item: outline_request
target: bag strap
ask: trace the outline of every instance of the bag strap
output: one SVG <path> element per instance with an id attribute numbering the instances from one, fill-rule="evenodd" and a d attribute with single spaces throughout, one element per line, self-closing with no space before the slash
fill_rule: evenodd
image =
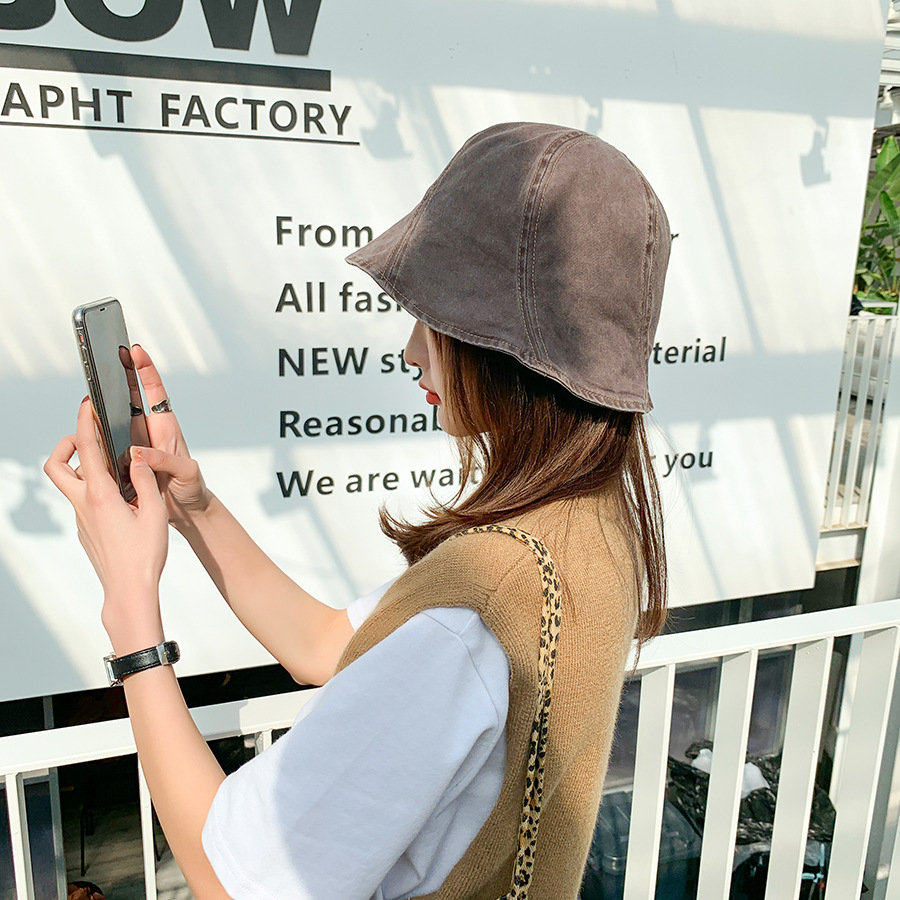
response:
<path id="1" fill-rule="evenodd" d="M 526 900 L 528 887 L 533 870 L 543 791 L 544 763 L 548 732 L 552 688 L 561 622 L 561 589 L 557 570 L 547 548 L 540 540 L 517 528 L 499 525 L 486 525 L 469 528 L 459 534 L 495 532 L 511 536 L 531 549 L 539 565 L 543 589 L 543 602 L 539 662 L 539 695 L 531 731 L 530 748 L 517 850 L 510 891 L 499 900 Z"/>

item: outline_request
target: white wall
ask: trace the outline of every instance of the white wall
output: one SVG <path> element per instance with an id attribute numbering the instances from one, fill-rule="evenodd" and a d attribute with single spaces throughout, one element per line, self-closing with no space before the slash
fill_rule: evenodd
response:
<path id="1" fill-rule="evenodd" d="M 440 433 L 279 438 L 280 411 L 318 418 L 428 413 L 411 375 L 395 367 L 410 324 L 403 312 L 341 312 L 339 290 L 374 291 L 371 282 L 341 261 L 346 248 L 276 243 L 276 216 L 319 227 L 357 225 L 379 231 L 409 210 L 467 135 L 499 120 L 546 120 L 592 131 L 626 151 L 654 184 L 677 231 L 651 384 L 658 424 L 657 459 L 667 504 L 674 602 L 690 604 L 811 585 L 883 41 L 883 14 L 876 0 L 733 4 L 710 0 L 433 0 L 429 3 L 323 0 L 308 58 L 272 52 L 261 5 L 249 51 L 213 49 L 198 2 L 187 0 L 178 22 L 159 38 L 130 44 L 93 35 L 61 3 L 47 25 L 0 34 L 10 44 L 89 50 L 133 54 L 329 70 L 330 92 L 53 70 L 6 51 L 0 120 L 0 245 L 3 249 L 0 344 L 0 629 L 8 649 L 0 660 L 0 700 L 102 685 L 99 587 L 75 538 L 71 511 L 39 471 L 44 457 L 72 424 L 83 387 L 68 320 L 72 306 L 110 294 L 122 299 L 132 337 L 154 352 L 206 478 L 275 559 L 312 591 L 338 607 L 400 571 L 399 558 L 376 530 L 374 511 L 382 501 L 412 513 L 425 496 L 411 487 L 411 470 L 454 468 Z M 267 655 L 234 622 L 184 546 L 175 541 L 164 581 L 166 631 L 183 646 L 182 674 L 268 662 Z M 369 348 L 363 374 L 277 376 L 278 349 L 318 348 Z M 326 312 L 274 312 L 285 283 L 325 285 Z M 278 101 L 282 127 L 291 109 L 319 103 L 326 132 L 278 131 L 265 114 Z M 332 494 L 283 498 L 275 472 L 333 477 Z M 83 100 L 100 91 L 100 122 L 84 107 L 74 121 L 71 89 Z M 372 477 L 372 492 L 347 493 L 353 473 Z M 264 101 L 255 133 L 246 101 Z M 141 4 L 117 0 L 115 13 L 129 17 Z M 112 91 L 128 91 L 119 123 Z M 695 346 L 709 351 L 715 362 L 694 363 Z M 178 111 L 163 122 L 163 93 Z M 397 491 L 384 490 L 388 472 L 397 472 Z M 323 138 L 332 144 L 258 138 Z M 385 354 L 393 354 L 394 371 L 380 372 Z"/>

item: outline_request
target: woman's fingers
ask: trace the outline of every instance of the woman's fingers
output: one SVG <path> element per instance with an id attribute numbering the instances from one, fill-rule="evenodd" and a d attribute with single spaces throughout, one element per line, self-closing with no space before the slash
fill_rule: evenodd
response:
<path id="1" fill-rule="evenodd" d="M 131 447 L 132 460 L 143 460 L 154 472 L 168 475 L 180 481 L 188 481 L 198 478 L 199 468 L 197 462 L 191 458 L 174 455 L 156 448 L 140 447 Z"/>
<path id="2" fill-rule="evenodd" d="M 75 435 L 68 435 L 59 442 L 46 461 L 43 468 L 45 473 L 53 483 L 68 499 L 72 500 L 71 493 L 83 485 L 83 481 L 69 463 L 76 451 Z"/>
<path id="3" fill-rule="evenodd" d="M 118 490 L 107 469 L 102 449 L 99 442 L 91 403 L 85 398 L 78 411 L 76 433 L 65 437 L 58 443 L 44 464 L 44 471 L 53 483 L 70 501 L 74 501 L 77 491 L 83 490 L 86 483 L 91 482 L 93 489 L 103 494 L 111 492 L 118 495 Z M 77 452 L 80 464 L 77 470 L 72 470 L 71 459 Z"/>
<path id="4" fill-rule="evenodd" d="M 188 456 L 187 448 L 176 416 L 172 412 L 152 413 L 147 417 L 147 426 L 152 444 L 156 447 L 161 447 L 170 452 L 177 452 Z M 132 348 L 132 358 L 144 389 L 148 403 L 151 408 L 167 400 L 168 396 L 160 375 L 146 350 L 136 343 Z"/>
<path id="5" fill-rule="evenodd" d="M 133 344 L 132 349 L 132 358 L 144 389 L 149 406 L 153 406 L 165 400 L 167 396 L 161 377 L 149 354 L 138 344 Z"/>
<path id="6" fill-rule="evenodd" d="M 137 505 L 140 516 L 158 516 L 164 524 L 167 519 L 167 514 L 164 501 L 160 493 L 156 478 L 153 470 L 141 454 L 133 455 L 130 468 L 131 480 L 137 495 Z"/>
<path id="7" fill-rule="evenodd" d="M 84 477 L 87 482 L 92 482 L 97 489 L 104 490 L 108 487 L 118 492 L 117 488 L 107 470 L 106 464 L 97 433 L 94 414 L 92 404 L 86 399 L 81 405 L 78 412 L 75 443 Z"/>

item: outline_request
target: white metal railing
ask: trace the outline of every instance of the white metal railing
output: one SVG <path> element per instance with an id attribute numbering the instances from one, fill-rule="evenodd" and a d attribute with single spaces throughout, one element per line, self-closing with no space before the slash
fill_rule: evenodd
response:
<path id="1" fill-rule="evenodd" d="M 890 361 L 897 328 L 898 316 L 853 316 L 848 322 L 832 452 L 830 464 L 823 525 L 824 529 L 861 527 L 867 523 L 883 407 L 890 375 Z"/>
<path id="2" fill-rule="evenodd" d="M 827 881 L 826 900 L 860 896 L 900 645 L 900 599 L 881 603 L 664 636 L 645 646 L 635 673 L 641 680 L 634 786 L 625 883 L 625 900 L 653 900 L 655 894 L 676 666 L 719 662 L 720 676 L 711 769 L 699 874 L 698 900 L 721 900 L 729 895 L 736 828 L 757 660 L 760 652 L 776 648 L 795 648 L 771 852 L 766 900 L 785 900 L 798 896 L 834 640 L 852 635 L 857 654 L 849 722 L 832 790 L 837 815 Z M 23 786 L 29 772 L 135 752 L 128 720 L 107 722 L 0 738 L 0 776 L 5 780 L 18 900 L 34 900 Z M 191 713 L 207 739 L 256 734 L 259 750 L 271 743 L 272 730 L 289 726 L 299 709 L 315 692 L 305 691 L 195 709 Z M 147 900 L 157 898 L 151 803 L 141 776 L 140 803 Z M 875 898 L 900 896 L 900 847 L 890 829 L 876 828 L 875 834 L 885 833 L 890 869 L 875 887 Z"/>
<path id="3" fill-rule="evenodd" d="M 798 897 L 834 639 L 848 635 L 855 636 L 858 659 L 850 720 L 832 793 L 837 815 L 827 880 L 826 899 L 859 898 L 900 647 L 900 600 L 673 635 L 656 640 L 643 652 L 639 667 L 642 679 L 634 789 L 625 884 L 626 900 L 654 897 L 664 795 L 675 668 L 680 664 L 721 660 L 721 668 L 709 788 L 700 862 L 698 900 L 718 900 L 729 895 L 737 820 L 757 658 L 761 651 L 782 647 L 795 648 L 768 878 L 765 900 L 785 900 Z M 875 896 L 894 896 L 900 889 L 900 848 L 894 846 L 890 876 L 878 885 Z"/>
<path id="4" fill-rule="evenodd" d="M 29 774 L 67 765 L 118 757 L 136 753 L 129 720 L 117 720 L 30 733 L 0 738 L 0 779 L 5 783 L 17 900 L 35 900 L 24 798 L 24 783 Z M 192 716 L 207 740 L 243 735 L 256 735 L 256 747 L 261 751 L 271 744 L 273 731 L 290 726 L 300 708 L 315 694 L 314 689 L 191 709 Z M 156 869 L 152 808 L 146 783 L 138 762 L 140 812 L 146 899 L 157 900 Z"/>

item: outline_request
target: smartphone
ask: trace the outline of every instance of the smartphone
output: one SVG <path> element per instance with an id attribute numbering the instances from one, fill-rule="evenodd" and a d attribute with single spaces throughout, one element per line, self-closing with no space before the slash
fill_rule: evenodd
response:
<path id="1" fill-rule="evenodd" d="M 124 499 L 130 503 L 137 496 L 130 478 L 130 449 L 132 445 L 149 446 L 150 442 L 138 378 L 133 361 L 121 306 L 116 299 L 110 297 L 76 308 L 73 312 L 73 324 L 89 395 L 92 402 L 101 443 L 109 472 L 116 481 Z"/>

